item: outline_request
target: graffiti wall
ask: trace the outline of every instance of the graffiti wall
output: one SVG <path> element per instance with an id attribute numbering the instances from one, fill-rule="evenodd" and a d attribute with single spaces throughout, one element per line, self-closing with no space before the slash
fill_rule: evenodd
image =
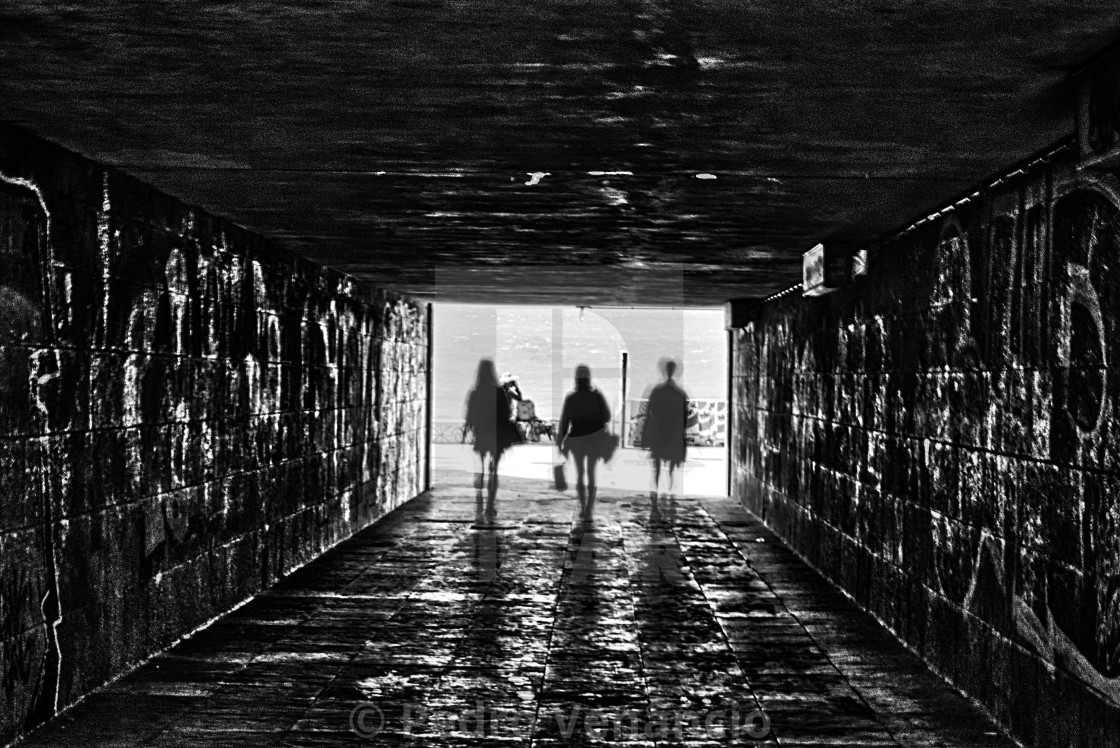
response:
<path id="1" fill-rule="evenodd" d="M 188 207 L 143 185 L 6 126 L 0 128 L 0 744 L 8 741 L 420 492 L 423 477 L 427 320 L 424 308 L 401 297 L 361 288 L 351 279 L 277 250 L 256 236 Z"/>
<path id="2" fill-rule="evenodd" d="M 944 675 L 985 704 L 1024 743 L 1036 746 L 1120 744 L 1120 179 L 1076 169 L 1071 147 L 1023 168 L 904 233 L 869 247 L 869 273 L 839 292 L 814 300 L 791 294 L 765 306 L 760 320 L 735 333 L 733 443 L 736 493 L 823 572 L 853 595 Z"/>
<path id="3" fill-rule="evenodd" d="M 725 446 L 727 437 L 727 402 L 723 400 L 689 400 L 685 429 L 685 437 L 687 445 L 700 446 Z M 626 432 L 626 447 L 641 447 L 644 428 L 647 415 L 647 400 L 643 399 L 627 400 L 626 409 L 629 423 Z"/>

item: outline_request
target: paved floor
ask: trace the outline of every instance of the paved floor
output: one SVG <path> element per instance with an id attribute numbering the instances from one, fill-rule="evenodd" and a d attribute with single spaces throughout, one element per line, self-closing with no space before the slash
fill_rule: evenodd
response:
<path id="1" fill-rule="evenodd" d="M 600 496 L 591 522 L 576 521 L 573 499 L 536 482 L 508 478 L 493 513 L 477 503 L 472 489 L 441 488 L 423 496 L 149 664 L 88 699 L 24 742 L 36 746 L 359 746 L 595 745 L 670 746 L 764 745 L 801 746 L 1011 746 L 976 711 L 789 552 L 759 523 L 728 498 L 664 500 L 653 511 L 648 497 L 616 492 Z"/>

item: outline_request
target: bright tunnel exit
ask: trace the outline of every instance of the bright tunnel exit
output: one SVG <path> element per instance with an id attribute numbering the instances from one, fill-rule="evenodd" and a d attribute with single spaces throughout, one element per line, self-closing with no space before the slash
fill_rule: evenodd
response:
<path id="1" fill-rule="evenodd" d="M 728 343 L 722 310 L 595 307 L 494 306 L 474 304 L 434 304 L 433 313 L 432 478 L 437 485 L 466 485 L 481 468 L 472 447 L 473 435 L 464 427 L 466 399 L 474 385 L 480 359 L 492 359 L 499 379 L 515 381 L 522 400 L 510 409 L 521 440 L 502 455 L 498 475 L 549 481 L 558 458 L 557 429 L 565 396 L 574 389 L 574 368 L 583 363 L 591 369 L 591 385 L 602 393 L 611 412 L 609 430 L 620 438 L 620 447 L 611 460 L 599 468 L 598 486 L 643 494 L 652 490 L 652 464 L 642 440 L 649 392 L 665 379 L 665 362 L 675 362 L 674 380 L 689 396 L 684 438 L 686 446 L 685 462 L 675 471 L 673 491 L 679 495 L 726 496 L 727 392 Z"/>

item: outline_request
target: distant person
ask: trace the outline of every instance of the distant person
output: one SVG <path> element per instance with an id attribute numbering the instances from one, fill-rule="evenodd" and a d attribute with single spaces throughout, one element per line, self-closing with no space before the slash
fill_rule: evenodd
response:
<path id="1" fill-rule="evenodd" d="M 608 458 L 611 451 L 610 435 L 604 430 L 612 415 L 603 395 L 591 386 L 589 366 L 581 365 L 575 369 L 575 390 L 567 395 L 563 404 L 559 426 L 558 445 L 562 455 L 571 455 L 575 463 L 577 476 L 576 487 L 583 517 L 589 519 L 596 494 L 595 472 L 597 460 Z"/>
<path id="2" fill-rule="evenodd" d="M 664 363 L 665 381 L 654 387 L 650 393 L 647 406 L 647 413 L 642 435 L 642 446 L 649 450 L 652 466 L 651 499 L 656 502 L 659 490 L 662 465 L 666 466 L 667 488 L 663 495 L 671 495 L 674 487 L 674 475 L 676 468 L 686 460 L 686 427 L 689 409 L 688 395 L 674 380 L 677 365 L 675 361 L 669 360 Z"/>
<path id="3" fill-rule="evenodd" d="M 529 419 L 523 418 L 522 414 L 526 407 L 526 402 L 531 407 L 531 402 L 525 400 L 519 386 L 519 377 L 506 370 L 499 379 L 499 384 L 506 394 L 512 408 L 512 415 L 521 441 L 531 440 L 532 432 L 525 429 L 522 421 Z"/>
<path id="4" fill-rule="evenodd" d="M 493 361 L 483 358 L 478 365 L 475 387 L 468 395 L 466 406 L 465 428 L 474 434 L 474 450 L 480 458 L 480 471 L 476 474 L 475 487 L 481 495 L 485 476 L 489 477 L 486 486 L 491 508 L 498 488 L 497 470 L 502 454 L 511 446 L 521 441 L 519 433 L 510 416 L 510 398 L 508 392 L 500 386 Z"/>
<path id="5" fill-rule="evenodd" d="M 512 402 L 520 402 L 524 399 L 519 386 L 519 377 L 507 371 L 503 373 L 499 381 L 500 386 L 505 390 Z"/>

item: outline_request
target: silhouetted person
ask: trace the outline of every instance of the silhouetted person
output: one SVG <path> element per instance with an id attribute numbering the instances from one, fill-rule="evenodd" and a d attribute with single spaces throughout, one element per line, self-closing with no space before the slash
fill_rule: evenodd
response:
<path id="1" fill-rule="evenodd" d="M 686 460 L 686 427 L 688 415 L 688 395 L 673 379 L 677 366 L 673 360 L 665 362 L 665 381 L 653 388 L 649 395 L 646 418 L 642 435 L 642 446 L 649 450 L 652 464 L 651 500 L 657 501 L 662 464 L 667 468 L 667 495 L 672 494 L 675 469 Z"/>
<path id="2" fill-rule="evenodd" d="M 500 386 L 506 391 L 512 401 L 518 402 L 525 399 L 521 393 L 517 376 L 507 371 L 503 373 L 499 381 Z"/>
<path id="3" fill-rule="evenodd" d="M 559 450 L 566 455 L 570 453 L 575 463 L 577 476 L 576 488 L 583 516 L 589 518 L 596 493 L 595 475 L 596 461 L 606 458 L 608 433 L 604 430 L 611 417 L 610 411 L 605 399 L 599 391 L 591 387 L 589 366 L 581 365 L 575 369 L 575 390 L 567 395 L 563 404 L 559 427 Z"/>
<path id="4" fill-rule="evenodd" d="M 475 386 L 467 397 L 465 426 L 474 433 L 474 450 L 480 458 L 480 472 L 476 475 L 475 486 L 481 494 L 485 475 L 488 476 L 487 490 L 491 508 L 498 488 L 497 470 L 502 454 L 512 445 L 520 442 L 520 437 L 515 424 L 510 419 L 510 397 L 499 384 L 494 364 L 490 359 L 483 359 L 479 362 Z"/>
<path id="5" fill-rule="evenodd" d="M 518 430 L 519 441 L 525 441 L 526 433 L 522 428 L 520 413 L 521 404 L 524 399 L 520 389 L 517 376 L 507 371 L 502 374 L 498 381 L 500 386 L 506 394 L 508 400 L 511 405 L 515 428 Z"/>

